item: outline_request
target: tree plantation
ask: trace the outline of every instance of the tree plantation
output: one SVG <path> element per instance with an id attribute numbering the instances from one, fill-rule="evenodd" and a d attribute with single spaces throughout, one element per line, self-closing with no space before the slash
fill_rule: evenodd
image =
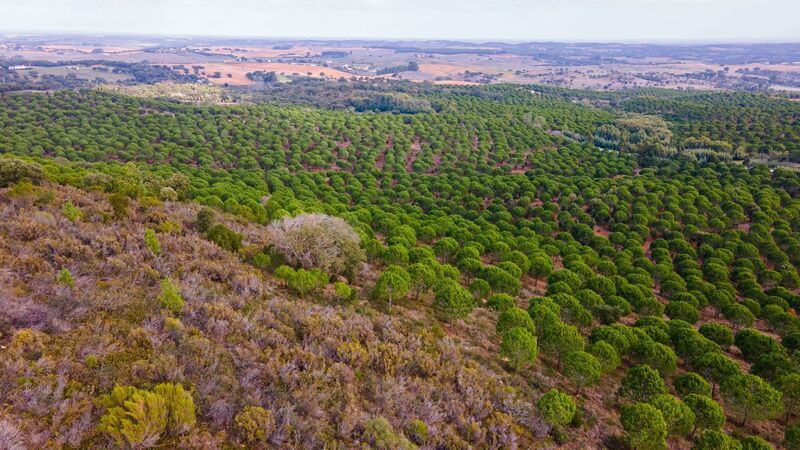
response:
<path id="1" fill-rule="evenodd" d="M 737 449 L 800 448 L 800 174 L 792 169 L 798 150 L 798 103 L 764 94 L 689 93 L 652 90 L 598 93 L 529 86 L 439 86 L 398 82 L 295 82 L 239 98 L 236 104 L 201 105 L 91 90 L 3 94 L 0 104 L 0 448 L 250 448 L 509 449 L 524 448 Z"/>

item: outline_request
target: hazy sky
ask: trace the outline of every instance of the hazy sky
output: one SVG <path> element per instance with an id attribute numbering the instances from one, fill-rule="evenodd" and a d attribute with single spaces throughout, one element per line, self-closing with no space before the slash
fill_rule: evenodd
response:
<path id="1" fill-rule="evenodd" d="M 0 31 L 58 31 L 217 35 L 278 37 L 401 38 L 604 41 L 800 41 L 800 0 L 0 0 Z"/>

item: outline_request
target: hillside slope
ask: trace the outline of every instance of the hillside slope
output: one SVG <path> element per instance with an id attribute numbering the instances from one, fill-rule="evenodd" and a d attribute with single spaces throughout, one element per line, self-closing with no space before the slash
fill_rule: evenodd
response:
<path id="1" fill-rule="evenodd" d="M 197 429 L 164 442 L 184 448 L 214 448 L 239 441 L 235 417 L 247 406 L 262 406 L 273 413 L 267 441 L 275 447 L 361 446 L 374 444 L 364 433 L 365 424 L 378 417 L 387 417 L 398 433 L 417 420 L 424 422 L 431 437 L 430 446 L 526 447 L 531 445 L 529 429 L 546 428 L 535 415 L 531 393 L 521 396 L 507 381 L 528 392 L 523 380 L 506 379 L 495 355 L 485 362 L 481 327 L 493 332 L 494 318 L 479 314 L 462 325 L 444 331 L 431 316 L 400 307 L 391 315 L 362 303 L 338 306 L 323 300 L 299 299 L 287 293 L 278 281 L 203 238 L 192 227 L 198 206 L 171 202 L 147 208 L 131 204 L 129 218 L 114 221 L 106 194 L 47 184 L 23 195 L 0 189 L 0 282 L 5 288 L 0 292 L 2 355 L 0 359 L 0 395 L 7 407 L 1 425 L 18 429 L 29 448 L 104 447 L 108 441 L 95 428 L 104 409 L 94 400 L 117 385 L 149 386 L 170 380 L 191 388 L 197 411 Z M 159 304 L 159 279 L 173 279 L 186 303 L 175 319 Z M 244 235 L 246 244 L 263 245 L 264 227 L 225 218 L 220 220 Z M 145 228 L 164 229 L 165 222 L 180 230 L 157 233 L 161 255 L 153 256 L 144 241 Z M 83 218 L 74 222 L 63 216 L 62 205 L 69 200 L 82 211 Z M 57 280 L 61 268 L 67 268 L 75 280 L 72 288 Z"/>

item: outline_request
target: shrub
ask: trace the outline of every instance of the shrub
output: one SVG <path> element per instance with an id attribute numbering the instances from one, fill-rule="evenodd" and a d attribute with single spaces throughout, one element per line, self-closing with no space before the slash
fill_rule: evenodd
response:
<path id="1" fill-rule="evenodd" d="M 168 278 L 161 281 L 161 293 L 159 297 L 159 300 L 162 306 L 175 314 L 179 314 L 182 310 L 184 305 L 184 301 L 177 287 Z"/>
<path id="2" fill-rule="evenodd" d="M 800 449 L 800 423 L 796 423 L 785 428 L 783 445 L 786 449 L 791 450 L 796 450 Z"/>
<path id="3" fill-rule="evenodd" d="M 319 268 L 328 273 L 338 275 L 343 275 L 352 280 L 365 258 L 365 252 L 361 249 L 359 236 L 352 227 L 340 218 L 319 214 L 302 214 L 296 217 L 280 219 L 270 224 L 268 230 L 273 247 L 285 256 L 289 262 L 307 268 Z"/>
<path id="4" fill-rule="evenodd" d="M 695 421 L 695 416 L 692 410 L 677 398 L 671 395 L 665 394 L 661 394 L 651 398 L 648 403 L 654 406 L 661 412 L 667 426 L 668 434 L 683 436 L 687 435 L 692 431 Z"/>
<path id="5" fill-rule="evenodd" d="M 247 406 L 234 418 L 235 427 L 240 438 L 250 445 L 265 444 L 275 428 L 276 422 L 272 412 L 261 407 L 255 406 Z"/>
<path id="6" fill-rule="evenodd" d="M 419 419 L 412 419 L 406 427 L 405 429 L 405 433 L 411 441 L 419 445 L 422 445 L 426 443 L 429 437 L 429 430 L 427 424 Z"/>
<path id="7" fill-rule="evenodd" d="M 195 222 L 195 228 L 201 233 L 206 233 L 211 227 L 213 223 L 214 219 L 214 211 L 207 207 L 203 207 L 198 211 Z"/>
<path id="8" fill-rule="evenodd" d="M 399 266 L 390 266 L 380 274 L 377 280 L 372 294 L 375 299 L 383 302 L 387 302 L 390 309 L 391 309 L 393 302 L 405 299 L 408 294 L 411 282 L 411 278 L 407 271 Z"/>
<path id="9" fill-rule="evenodd" d="M 274 271 L 274 276 L 279 279 L 283 281 L 288 285 L 289 281 L 295 274 L 295 270 L 287 265 L 279 265 Z"/>
<path id="10" fill-rule="evenodd" d="M 502 312 L 508 309 L 516 306 L 513 297 L 507 294 L 494 294 L 487 302 L 487 306 L 492 309 Z"/>
<path id="11" fill-rule="evenodd" d="M 160 395 L 133 387 L 115 386 L 111 393 L 102 399 L 102 403 L 107 409 L 106 413 L 100 418 L 98 429 L 107 434 L 120 446 L 143 447 L 153 447 L 167 428 L 168 412 L 165 399 Z"/>
<path id="12" fill-rule="evenodd" d="M 27 450 L 24 441 L 24 435 L 20 432 L 19 428 L 9 421 L 4 419 L 0 419 L 0 448 L 7 450 Z"/>
<path id="13" fill-rule="evenodd" d="M 416 449 L 416 446 L 401 435 L 396 434 L 388 420 L 383 417 L 375 417 L 367 421 L 364 427 L 364 437 L 372 444 L 374 448 L 381 450 L 409 450 Z"/>
<path id="14" fill-rule="evenodd" d="M 783 353 L 783 349 L 777 341 L 770 337 L 752 329 L 745 329 L 737 333 L 735 337 L 735 345 L 741 350 L 743 358 L 750 362 L 754 362 L 759 358 L 764 355 L 772 353 Z"/>
<path id="15" fill-rule="evenodd" d="M 696 307 L 687 302 L 681 301 L 673 301 L 668 304 L 665 309 L 665 312 L 670 319 L 674 319 L 683 320 L 692 324 L 696 323 L 699 319 L 699 313 Z"/>
<path id="16" fill-rule="evenodd" d="M 258 252 L 260 253 L 255 254 L 252 259 L 252 263 L 255 267 L 266 270 L 270 267 L 272 262 L 271 257 L 267 254 L 262 252 Z"/>
<path id="17" fill-rule="evenodd" d="M 725 349 L 734 343 L 734 338 L 732 330 L 728 327 L 724 325 L 716 323 L 706 323 L 701 326 L 698 331 L 705 337 L 713 341 Z"/>
<path id="18" fill-rule="evenodd" d="M 167 220 L 159 224 L 158 229 L 159 232 L 169 234 L 176 234 L 181 231 L 182 227 L 179 223 L 172 221 Z"/>
<path id="19" fill-rule="evenodd" d="M 647 339 L 641 339 L 632 349 L 632 354 L 640 363 L 645 364 L 659 371 L 662 376 L 668 375 L 674 371 L 677 365 L 677 357 L 671 348 L 663 344 Z"/>
<path id="20" fill-rule="evenodd" d="M 72 275 L 70 271 L 66 268 L 62 268 L 58 273 L 57 278 L 57 282 L 61 284 L 65 285 L 70 288 L 74 288 L 74 280 Z"/>
<path id="21" fill-rule="evenodd" d="M 109 196 L 109 202 L 111 206 L 113 215 L 116 219 L 120 220 L 128 217 L 129 213 L 129 205 L 130 201 L 129 197 L 120 193 L 116 193 Z"/>
<path id="22" fill-rule="evenodd" d="M 611 345 L 604 341 L 598 341 L 589 345 L 587 351 L 595 357 L 599 362 L 603 373 L 612 373 L 619 367 L 621 360 L 616 350 Z"/>
<path id="23" fill-rule="evenodd" d="M 740 441 L 741 446 L 741 450 L 773 450 L 773 446 L 765 440 L 760 437 L 756 436 L 748 436 Z"/>
<path id="24" fill-rule="evenodd" d="M 710 397 L 696 394 L 689 394 L 683 399 L 684 403 L 691 409 L 695 417 L 694 430 L 693 428 L 692 435 L 699 429 L 710 429 L 717 430 L 721 428 L 725 422 L 725 415 L 722 407 Z"/>
<path id="25" fill-rule="evenodd" d="M 634 403 L 636 404 L 623 405 L 621 409 L 621 422 L 623 427 L 626 432 L 628 441 L 632 449 L 640 450 L 657 450 L 666 449 L 667 426 L 661 413 L 658 409 L 651 405 L 644 403 Z"/>
<path id="26" fill-rule="evenodd" d="M 348 301 L 353 298 L 354 290 L 345 282 L 339 281 L 334 284 L 334 293 L 337 301 L 341 302 Z"/>
<path id="27" fill-rule="evenodd" d="M 179 341 L 183 334 L 185 328 L 183 324 L 179 319 L 170 317 L 166 317 L 164 320 L 164 330 L 169 333 L 173 340 Z"/>
<path id="28" fill-rule="evenodd" d="M 781 393 L 775 389 L 758 376 L 747 374 L 739 374 L 727 378 L 721 382 L 721 393 L 728 411 L 741 417 L 741 426 L 745 426 L 749 419 L 759 420 L 771 418 L 781 412 L 783 406 L 781 402 Z"/>
<path id="29" fill-rule="evenodd" d="M 622 380 L 618 393 L 621 398 L 630 400 L 636 402 L 646 402 L 653 396 L 667 393 L 667 389 L 665 384 L 658 372 L 646 364 L 630 368 Z"/>
<path id="30" fill-rule="evenodd" d="M 559 368 L 561 367 L 561 362 L 566 355 L 574 352 L 583 350 L 585 343 L 583 337 L 580 332 L 576 327 L 562 323 L 556 319 L 555 321 L 544 322 L 538 330 L 539 334 L 539 341 L 542 351 L 546 354 L 556 358 L 556 363 Z"/>
<path id="31" fill-rule="evenodd" d="M 414 292 L 415 299 L 418 299 L 423 292 L 427 292 L 434 284 L 436 280 L 436 273 L 429 265 L 421 263 L 415 263 L 408 268 L 408 272 L 411 278 L 411 288 Z"/>
<path id="32" fill-rule="evenodd" d="M 509 360 L 509 365 L 515 370 L 525 366 L 533 362 L 538 354 L 538 346 L 536 337 L 527 330 L 521 327 L 514 327 L 505 332 L 503 335 L 500 347 L 500 354 Z"/>
<path id="33" fill-rule="evenodd" d="M 207 238 L 225 250 L 233 252 L 237 252 L 241 247 L 242 236 L 232 230 L 221 224 L 217 224 L 210 228 L 207 233 Z"/>
<path id="34" fill-rule="evenodd" d="M 162 250 L 158 239 L 155 233 L 155 231 L 146 227 L 144 237 L 146 245 L 153 256 L 156 256 L 160 255 Z"/>
<path id="35" fill-rule="evenodd" d="M 82 216 L 82 211 L 69 200 L 64 203 L 62 207 L 62 214 L 69 220 L 73 222 L 79 220 Z"/>
<path id="36" fill-rule="evenodd" d="M 42 355 L 46 347 L 46 343 L 48 335 L 42 332 L 26 328 L 17 330 L 12 337 L 9 347 L 10 352 L 28 360 L 34 361 L 39 359 Z"/>
<path id="37" fill-rule="evenodd" d="M 168 383 L 157 384 L 153 389 L 154 393 L 163 397 L 168 411 L 167 430 L 174 434 L 182 434 L 194 428 L 196 422 L 195 407 L 191 394 L 183 388 L 182 384 Z"/>
<path id="38" fill-rule="evenodd" d="M 712 388 L 709 382 L 697 373 L 689 372 L 685 374 L 677 377 L 673 381 L 673 386 L 680 397 L 685 397 L 691 394 L 696 394 L 711 397 L 712 393 Z"/>
<path id="39" fill-rule="evenodd" d="M 577 351 L 567 355 L 564 361 L 564 374 L 575 387 L 576 395 L 582 388 L 594 385 L 598 383 L 602 372 L 600 362 L 592 354 L 582 351 Z"/>
<path id="40" fill-rule="evenodd" d="M 178 201 L 178 194 L 173 188 L 165 186 L 159 190 L 158 199 L 165 201 Z"/>
<path id="41" fill-rule="evenodd" d="M 436 287 L 433 305 L 436 309 L 438 314 L 445 320 L 451 320 L 466 317 L 475 308 L 475 302 L 471 293 L 462 287 L 456 282 L 448 278 L 441 281 Z"/>
<path id="42" fill-rule="evenodd" d="M 310 292 L 317 288 L 320 280 L 313 272 L 301 268 L 296 271 L 293 271 L 287 282 L 289 288 L 301 297 L 303 297 Z"/>
<path id="43" fill-rule="evenodd" d="M 24 180 L 37 184 L 44 178 L 43 167 L 39 164 L 34 162 L 30 162 L 14 158 L 4 157 L 0 159 L 0 188 L 4 188 Z"/>
<path id="44" fill-rule="evenodd" d="M 724 433 L 716 430 L 706 430 L 695 439 L 691 450 L 739 450 L 740 448 L 737 441 Z"/>
<path id="45" fill-rule="evenodd" d="M 555 389 L 551 389 L 541 397 L 537 404 L 537 406 L 543 419 L 552 426 L 562 426 L 571 422 L 576 412 L 576 405 L 572 397 Z"/>
<path id="46" fill-rule="evenodd" d="M 536 328 L 534 323 L 527 311 L 517 307 L 511 307 L 500 313 L 496 325 L 496 330 L 499 334 L 503 334 L 512 328 L 517 327 L 523 328 L 533 335 L 536 335 Z"/>

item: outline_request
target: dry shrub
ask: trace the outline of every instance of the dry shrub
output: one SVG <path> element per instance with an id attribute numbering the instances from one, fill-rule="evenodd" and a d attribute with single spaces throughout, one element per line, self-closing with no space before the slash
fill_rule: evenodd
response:
<path id="1" fill-rule="evenodd" d="M 0 448 L 8 450 L 25 450 L 22 432 L 12 423 L 9 421 L 4 419 L 0 419 Z"/>
<path id="2" fill-rule="evenodd" d="M 273 247 L 285 256 L 290 263 L 301 266 L 307 269 L 318 268 L 330 274 L 347 276 L 352 279 L 356 274 L 365 257 L 365 253 L 360 247 L 360 238 L 353 228 L 342 219 L 322 214 L 303 214 L 298 216 L 281 219 L 270 224 L 268 230 Z"/>

